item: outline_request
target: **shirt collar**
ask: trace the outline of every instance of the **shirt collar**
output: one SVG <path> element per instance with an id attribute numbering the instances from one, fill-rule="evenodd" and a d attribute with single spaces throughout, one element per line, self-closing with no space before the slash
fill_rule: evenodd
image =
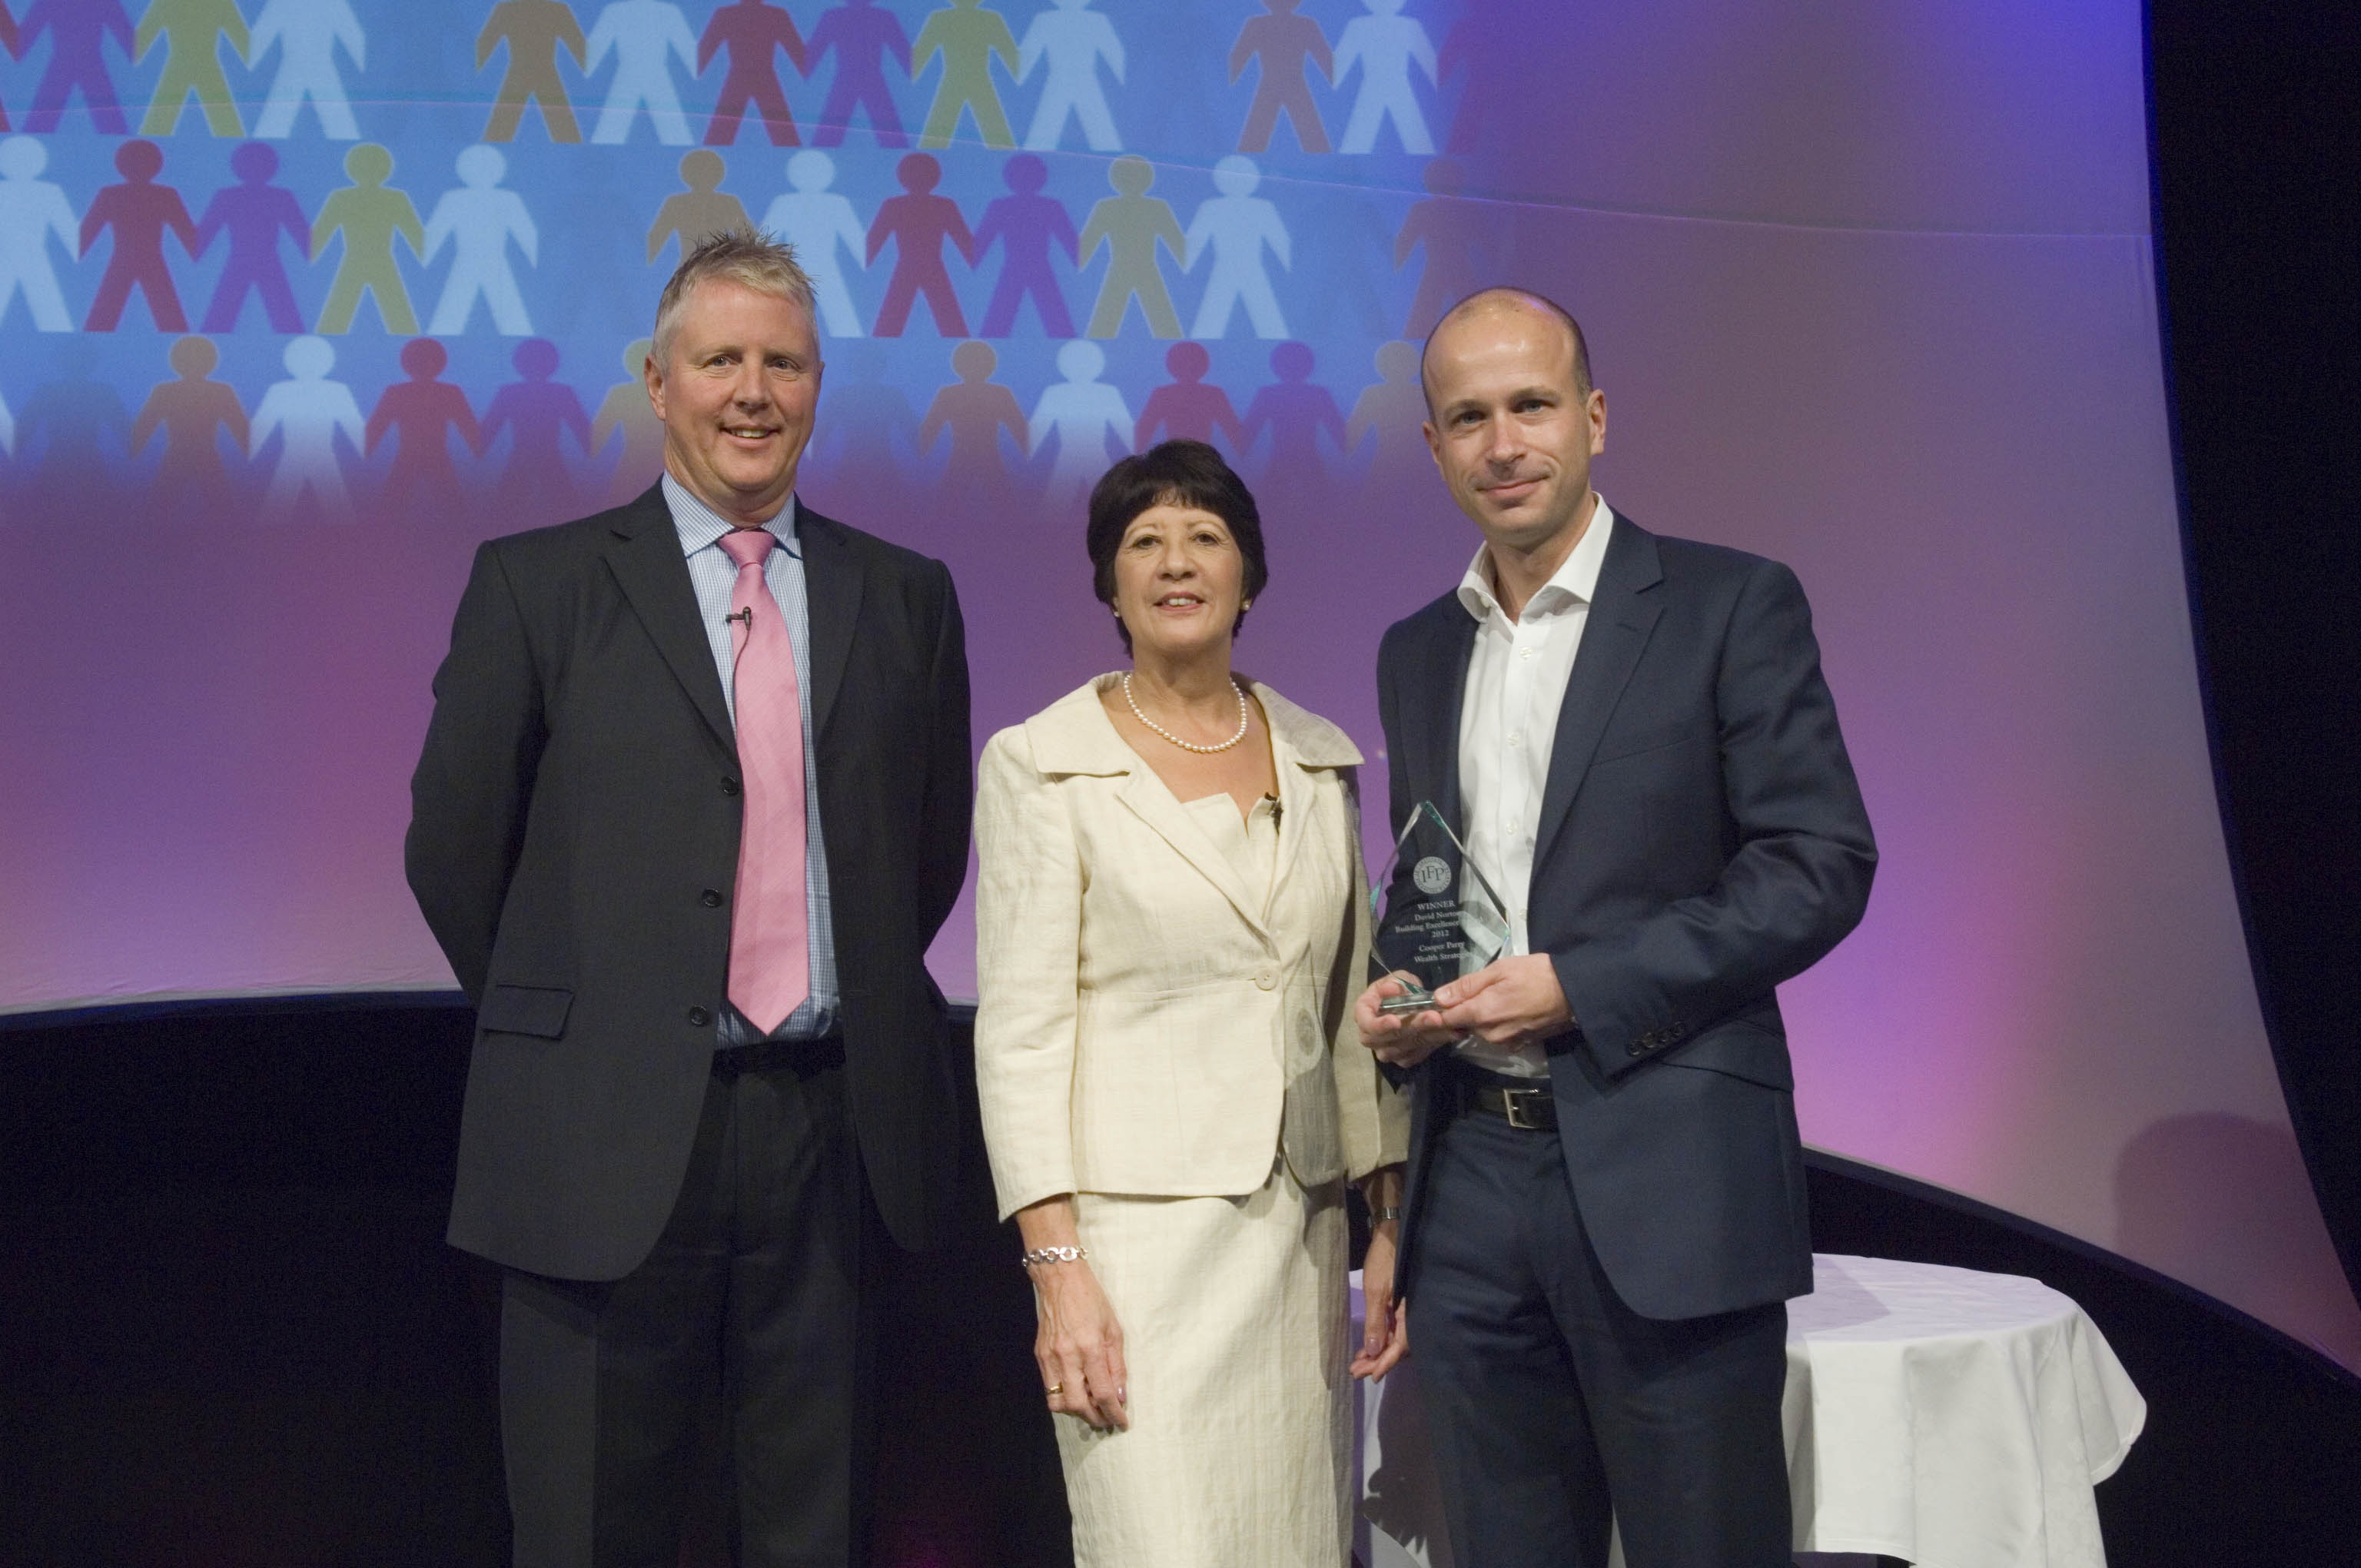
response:
<path id="1" fill-rule="evenodd" d="M 1552 614 L 1576 603 L 1587 606 L 1595 596 L 1614 515 L 1603 498 L 1595 496 L 1594 513 L 1580 541 L 1553 576 L 1533 595 L 1527 610 Z M 1488 547 L 1480 544 L 1458 587 L 1457 598 L 1470 617 L 1481 624 L 1503 613 L 1493 588 Z"/>
<path id="2" fill-rule="evenodd" d="M 666 470 L 661 481 L 663 494 L 686 556 L 715 545 L 734 526 L 714 511 Z M 779 511 L 762 524 L 790 555 L 800 558 L 800 547 L 796 521 L 797 499 L 792 491 Z"/>

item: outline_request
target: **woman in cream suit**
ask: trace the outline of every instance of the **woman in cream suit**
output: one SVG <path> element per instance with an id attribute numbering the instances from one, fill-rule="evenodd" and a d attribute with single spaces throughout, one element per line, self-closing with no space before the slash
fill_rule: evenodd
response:
<path id="1" fill-rule="evenodd" d="M 1342 731 L 1229 667 L 1235 629 L 1267 577 L 1258 517 L 1247 491 L 1210 445 L 1174 441 L 1118 463 L 1093 492 L 1088 536 L 1099 598 L 1112 608 L 1134 668 L 1094 680 L 988 744 L 980 771 L 977 1058 L 983 1118 L 1002 1214 L 1017 1217 L 1040 1315 L 1036 1354 L 1057 1426 L 1082 1568 L 1341 1568 L 1351 1528 L 1347 1374 L 1382 1373 L 1403 1350 L 1390 1285 L 1407 1112 L 1358 1044 L 1349 1008 L 1366 979 L 1367 913 L 1353 769 L 1362 757 Z M 1369 1331 L 1348 1364 L 1345 1180 L 1359 1180 L 1378 1219 L 1365 1266 Z"/>

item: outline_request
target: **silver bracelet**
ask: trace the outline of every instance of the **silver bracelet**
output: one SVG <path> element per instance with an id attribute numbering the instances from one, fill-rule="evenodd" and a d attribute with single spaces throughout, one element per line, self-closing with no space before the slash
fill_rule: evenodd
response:
<path id="1" fill-rule="evenodd" d="M 1087 1249 L 1077 1245 L 1043 1246 L 1025 1252 L 1020 1258 L 1020 1266 L 1028 1268 L 1040 1265 L 1075 1262 L 1088 1257 Z"/>
<path id="2" fill-rule="evenodd" d="M 1370 1218 L 1372 1223 L 1399 1222 L 1401 1217 L 1401 1210 L 1398 1207 L 1388 1206 L 1386 1207 L 1375 1207 L 1370 1210 Z"/>

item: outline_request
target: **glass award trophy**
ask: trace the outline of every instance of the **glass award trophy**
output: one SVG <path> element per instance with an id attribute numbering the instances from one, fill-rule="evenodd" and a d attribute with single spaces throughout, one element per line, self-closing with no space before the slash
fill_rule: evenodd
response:
<path id="1" fill-rule="evenodd" d="M 1509 947 L 1510 932 L 1506 907 L 1467 854 L 1465 847 L 1433 803 L 1422 801 L 1411 811 L 1384 869 L 1371 887 L 1373 927 L 1372 979 L 1393 975 L 1408 987 L 1404 993 L 1379 1003 L 1382 1014 L 1410 1014 L 1435 1009 L 1433 992 L 1452 980 L 1484 968 Z"/>

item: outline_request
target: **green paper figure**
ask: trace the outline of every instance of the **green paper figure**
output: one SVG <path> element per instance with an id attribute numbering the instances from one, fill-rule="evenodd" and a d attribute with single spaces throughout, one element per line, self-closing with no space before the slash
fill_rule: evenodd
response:
<path id="1" fill-rule="evenodd" d="M 317 331 L 324 334 L 340 334 L 349 331 L 364 290 L 372 293 L 386 332 L 401 336 L 414 336 L 419 330 L 392 249 L 396 234 L 407 239 L 415 258 L 423 255 L 424 228 L 408 193 L 384 185 L 395 164 L 390 152 L 381 146 L 366 142 L 352 148 L 344 159 L 345 171 L 356 183 L 328 195 L 313 227 L 312 252 L 314 261 L 323 255 L 331 237 L 342 231 L 345 247 Z"/>
<path id="2" fill-rule="evenodd" d="M 946 147 L 956 132 L 962 110 L 971 115 L 987 148 L 1011 149 L 1016 142 L 991 74 L 991 60 L 996 55 L 1013 80 L 1020 63 L 1016 42 L 1001 13 L 980 5 L 980 0 L 954 0 L 951 6 L 930 13 L 913 44 L 913 78 L 923 72 L 938 51 L 943 59 L 943 73 L 918 144 L 923 149 Z"/>
<path id="3" fill-rule="evenodd" d="M 1110 263 L 1085 334 L 1093 339 L 1116 336 L 1131 301 L 1137 297 L 1153 335 L 1163 340 L 1180 337 L 1180 326 L 1155 255 L 1159 240 L 1177 262 L 1186 258 L 1184 235 L 1169 203 L 1146 194 L 1154 183 L 1154 169 L 1145 158 L 1130 155 L 1115 159 L 1109 168 L 1109 182 L 1118 194 L 1096 203 L 1079 239 L 1080 265 L 1087 266 L 1103 242 L 1109 248 Z"/>
<path id="4" fill-rule="evenodd" d="M 217 137 L 243 137 L 244 123 L 233 100 L 219 59 L 219 40 L 226 38 L 242 64 L 247 60 L 249 43 L 248 28 L 234 0 L 153 0 L 138 24 L 134 45 L 135 59 L 146 57 L 160 36 L 167 47 L 161 77 L 140 125 L 140 136 L 173 135 L 192 92 L 203 113 L 209 133 Z"/>

